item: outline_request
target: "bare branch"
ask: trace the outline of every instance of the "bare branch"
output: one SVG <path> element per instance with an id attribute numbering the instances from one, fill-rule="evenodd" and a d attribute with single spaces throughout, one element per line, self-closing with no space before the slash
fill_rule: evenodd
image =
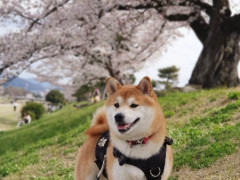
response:
<path id="1" fill-rule="evenodd" d="M 202 0 L 194 0 L 193 3 L 198 6 L 200 7 L 200 9 L 205 11 L 207 15 L 208 14 L 210 16 L 212 16 L 213 7 L 210 5 L 201 1 Z"/>
<path id="2" fill-rule="evenodd" d="M 128 4 L 122 5 L 124 4 L 116 4 L 112 7 L 106 10 L 106 13 L 108 13 L 114 10 L 127 11 L 132 10 L 130 9 L 139 10 L 154 9 L 158 11 L 159 12 L 163 11 L 162 10 L 161 7 L 162 9 L 162 3 L 160 1 L 156 0 L 151 0 L 153 1 L 149 1 L 141 4 L 141 3 L 137 5 Z"/>
<path id="3" fill-rule="evenodd" d="M 230 15 L 231 14 L 229 2 L 228 0 L 213 0 L 213 5 L 215 9 L 219 12 L 222 11 L 230 11 Z"/>
<path id="4" fill-rule="evenodd" d="M 196 15 L 195 12 L 193 12 L 189 14 L 173 14 L 166 16 L 165 16 L 168 20 L 173 21 L 186 21 L 190 19 L 190 17 L 192 17 Z"/>
<path id="5" fill-rule="evenodd" d="M 35 24 L 41 25 L 41 23 L 39 22 L 37 22 L 39 21 L 25 15 L 21 12 L 16 9 L 13 11 L 19 16 L 25 19 L 32 21 L 32 23 L 37 23 Z"/>
<path id="6" fill-rule="evenodd" d="M 36 20 L 31 23 L 30 24 L 27 30 L 29 32 L 31 31 L 35 24 L 38 24 L 40 20 L 45 18 L 53 13 L 58 10 L 58 8 L 62 7 L 63 6 L 69 2 L 71 0 L 65 0 L 65 1 L 61 3 L 56 6 L 52 7 L 50 10 L 45 13 L 40 17 L 36 19 Z"/>
<path id="7" fill-rule="evenodd" d="M 192 22 L 190 24 L 191 27 L 194 31 L 199 40 L 203 43 L 204 43 L 208 35 L 209 27 L 209 25 L 207 24 L 202 16 L 198 16 L 198 18 L 197 18 Z"/>

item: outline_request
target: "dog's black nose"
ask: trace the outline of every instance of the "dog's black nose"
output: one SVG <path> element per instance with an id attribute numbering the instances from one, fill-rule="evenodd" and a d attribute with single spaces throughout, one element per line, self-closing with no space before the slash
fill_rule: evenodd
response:
<path id="1" fill-rule="evenodd" d="M 116 122 L 119 123 L 124 123 L 124 114 L 120 113 L 117 113 L 114 117 Z"/>

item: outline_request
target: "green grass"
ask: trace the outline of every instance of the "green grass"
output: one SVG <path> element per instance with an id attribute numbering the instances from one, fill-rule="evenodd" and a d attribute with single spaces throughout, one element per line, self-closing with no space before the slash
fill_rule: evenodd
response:
<path id="1" fill-rule="evenodd" d="M 176 151 L 175 156 L 175 167 L 179 168 L 184 165 L 188 165 L 193 168 L 200 168 L 207 167 L 220 158 L 226 155 L 231 154 L 236 151 L 238 146 L 240 146 L 240 122 L 233 125 L 226 124 L 232 120 L 232 115 L 235 111 L 239 110 L 240 102 L 235 102 L 231 103 L 215 112 L 211 113 L 204 117 L 196 117 L 188 123 L 181 127 L 170 131 L 170 136 L 174 138 L 175 140 L 173 147 Z"/>
<path id="2" fill-rule="evenodd" d="M 77 110 L 73 109 L 71 105 L 65 107 L 60 111 L 50 114 L 45 114 L 44 117 L 39 120 L 33 121 L 30 126 L 24 126 L 16 130 L 6 131 L 8 132 L 2 132 L 3 136 L 0 136 L 0 145 L 1 143 L 0 152 L 1 155 L 7 151 L 15 151 L 20 149 L 29 144 L 33 144 L 39 140 L 43 140 L 48 139 L 55 136 L 59 136 L 60 137 L 64 135 L 64 133 L 71 131 L 75 128 L 81 126 L 88 126 L 91 119 L 93 111 L 100 105 L 95 105 L 84 108 Z"/>
<path id="3" fill-rule="evenodd" d="M 188 93 L 176 92 L 165 93 L 159 100 L 167 119 L 169 136 L 173 138 L 174 144 L 172 145 L 174 153 L 174 171 L 177 171 L 183 167 L 188 166 L 194 169 L 198 169 L 205 168 L 210 166 L 219 159 L 236 152 L 240 145 L 240 121 L 235 117 L 240 111 L 240 101 L 237 94 L 229 95 L 232 92 L 237 92 L 236 90 L 218 89 L 212 90 L 197 91 Z M 79 109 L 74 109 L 72 104 L 65 106 L 60 110 L 50 114 L 46 114 L 39 120 L 33 122 L 29 125 L 17 129 L 4 132 L 0 132 L 0 179 L 5 176 L 5 179 L 35 179 L 39 180 L 52 179 L 61 179 L 72 180 L 76 153 L 86 137 L 83 133 L 90 123 L 93 114 L 97 108 L 103 105 L 103 102 Z M 172 179 L 177 179 L 177 177 L 172 177 Z"/>
<path id="4" fill-rule="evenodd" d="M 92 116 L 92 114 L 102 103 L 95 105 L 76 110 L 70 105 L 66 106 L 61 110 L 51 114 L 46 114 L 41 120 L 33 121 L 30 125 L 22 127 L 18 129 L 0 133 L 0 173 L 0 177 L 4 177 L 8 175 L 22 170 L 26 166 L 40 162 L 42 158 L 38 156 L 39 150 L 52 146 L 57 145 L 59 148 L 71 145 L 74 147 L 69 147 L 68 149 L 64 149 L 64 154 L 66 155 L 73 152 L 77 152 L 78 147 L 81 145 L 82 141 L 79 141 L 79 137 L 82 132 L 89 126 Z M 58 174 L 59 178 L 66 178 L 65 175 Z M 58 166 L 58 163 L 55 164 L 59 168 L 64 165 Z M 70 168 L 72 174 L 73 167 Z M 50 166 L 47 163 L 46 166 Z M 57 176 L 55 173 L 56 178 L 57 180 Z"/>
<path id="5" fill-rule="evenodd" d="M 240 95 L 240 92 L 235 92 L 237 91 L 228 93 L 228 99 L 232 100 L 236 100 L 239 99 Z"/>
<path id="6" fill-rule="evenodd" d="M 158 98 L 163 108 L 166 119 L 167 118 L 172 116 L 166 116 L 170 112 L 178 114 L 177 118 L 185 114 L 190 114 L 191 118 L 180 124 L 175 120 L 169 122 L 169 134 L 174 140 L 173 148 L 175 152 L 174 155 L 174 168 L 178 169 L 185 165 L 198 169 L 210 166 L 213 163 L 220 158 L 235 152 L 240 145 L 240 122 L 234 122 L 233 115 L 238 112 L 240 112 L 240 100 L 237 99 L 239 92 L 229 93 L 224 89 L 215 89 L 213 90 L 198 91 L 187 93 L 175 92 L 167 94 L 163 97 Z M 225 102 L 225 106 L 221 107 L 212 107 L 210 111 L 201 107 L 202 104 L 207 103 L 213 103 L 219 99 L 223 99 Z M 200 115 L 196 115 L 195 110 L 196 112 L 199 108 L 203 108 L 203 112 L 209 112 L 206 114 L 200 113 Z"/>

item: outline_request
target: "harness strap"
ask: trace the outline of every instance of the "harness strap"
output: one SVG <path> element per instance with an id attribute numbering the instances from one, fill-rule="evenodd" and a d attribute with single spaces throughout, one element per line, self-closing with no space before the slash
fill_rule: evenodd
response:
<path id="1" fill-rule="evenodd" d="M 105 170 L 106 159 L 106 155 L 104 155 L 104 159 L 102 165 L 102 166 L 96 178 L 96 180 L 99 180 L 100 176 L 102 175 L 104 170 Z"/>
<path id="2" fill-rule="evenodd" d="M 135 166 L 142 170 L 145 175 L 147 178 L 147 180 L 160 180 L 163 173 L 165 165 L 166 153 L 167 145 L 171 145 L 173 142 L 171 138 L 166 137 L 163 145 L 159 151 L 158 153 L 147 159 L 134 159 L 126 157 L 126 156 L 117 149 L 114 147 L 113 153 L 114 157 L 118 158 L 119 165 L 121 166 L 125 164 L 125 163 L 128 164 Z"/>
<path id="3" fill-rule="evenodd" d="M 98 167 L 100 171 L 97 176 L 96 179 L 100 179 L 99 178 L 102 173 L 107 179 L 107 174 L 105 166 L 106 156 L 108 146 L 110 137 L 109 134 L 108 130 L 107 132 L 103 133 L 99 140 L 98 141 L 96 145 L 95 154 L 96 159 L 95 162 Z"/>

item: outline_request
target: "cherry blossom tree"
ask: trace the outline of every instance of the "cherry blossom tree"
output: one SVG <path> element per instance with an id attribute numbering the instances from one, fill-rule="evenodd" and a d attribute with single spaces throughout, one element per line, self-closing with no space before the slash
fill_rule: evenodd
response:
<path id="1" fill-rule="evenodd" d="M 155 52 L 160 53 L 169 38 L 173 38 L 178 35 L 173 27 L 154 9 L 140 9 L 137 11 L 121 11 L 113 9 L 122 6 L 121 1 L 108 1 L 84 0 L 74 1 L 62 0 L 56 1 L 50 0 L 46 0 L 39 3 L 29 0 L 13 1 L 3 1 L 5 8 L 1 9 L 2 17 L 16 20 L 16 24 L 20 22 L 23 24 L 19 31 L 8 34 L 2 37 L 1 52 L 0 58 L 1 60 L 0 68 L 1 80 L 3 82 L 13 78 L 26 69 L 37 74 L 39 79 L 43 80 L 47 80 L 53 83 L 73 83 L 78 85 L 96 81 L 96 79 L 108 76 L 114 77 L 126 83 L 130 74 L 142 67 L 144 64 Z"/>
<path id="2" fill-rule="evenodd" d="M 6 34 L 0 37 L 1 42 L 0 47 L 0 77 L 1 75 L 0 83 L 7 81 L 17 76 L 24 70 L 30 67 L 33 63 L 43 59 L 55 57 L 60 53 L 59 49 L 56 45 L 59 41 L 50 35 L 52 33 L 45 30 L 46 34 L 41 33 L 41 29 L 33 29 L 37 24 L 40 28 L 44 22 L 46 17 L 47 17 L 69 1 L 64 1 L 57 3 L 53 1 L 43 1 L 39 2 L 28 0 L 16 1 L 12 0 L 8 1 L 4 0 L 0 2 L 0 19 L 2 23 L 9 24 L 13 24 L 17 26 L 17 30 Z"/>
<path id="3" fill-rule="evenodd" d="M 226 0 L 210 0 L 212 1 L 195 0 L 191 1 L 187 0 L 183 0 L 176 3 L 176 1 L 169 1 L 168 3 L 175 11 L 170 12 L 166 11 L 165 17 L 170 21 L 189 21 L 189 25 L 196 35 L 202 44 L 203 48 L 191 76 L 189 83 L 199 85 L 203 87 L 230 86 L 235 86 L 239 84 L 238 69 L 237 69 L 240 57 L 240 48 L 239 44 L 240 40 L 240 7 L 238 1 Z M 176 7 L 179 9 L 188 9 L 188 13 L 181 11 L 176 11 Z"/>
<path id="4" fill-rule="evenodd" d="M 74 83 L 79 84 L 91 82 L 103 77 L 110 76 L 114 77 L 120 81 L 124 81 L 128 80 L 129 75 L 143 66 L 145 61 L 149 59 L 155 51 L 159 51 L 158 47 L 165 45 L 164 38 L 166 42 L 167 33 L 163 33 L 163 31 L 167 26 L 166 21 L 154 11 L 140 12 L 135 12 L 131 13 L 127 12 L 113 12 L 102 17 L 92 32 L 92 38 L 89 44 L 90 46 L 85 49 L 79 53 L 79 49 L 75 49 L 61 56 L 61 59 L 57 59 L 50 63 L 47 71 L 52 72 L 54 68 L 56 73 L 56 78 L 58 75 L 66 77 L 73 78 Z M 43 67 L 41 64 L 32 71 L 39 75 L 37 76 L 47 78 L 45 74 L 50 74 L 44 72 Z M 142 19 L 137 21 L 138 16 Z M 160 21 L 156 23 L 156 18 Z M 45 60 L 49 62 L 49 59 Z M 47 65 L 47 62 L 43 63 Z M 57 68 L 60 71 L 56 71 Z"/>
<path id="5" fill-rule="evenodd" d="M 203 45 L 203 49 L 190 79 L 190 83 L 208 87 L 223 85 L 234 86 L 238 84 L 237 67 L 239 56 L 239 13 L 231 13 L 232 5 L 230 0 L 214 0 L 210 1 L 196 0 L 117 0 L 46 0 L 38 2 L 31 0 L 3 0 L 0 5 L 1 22 L 11 21 L 19 25 L 18 30 L 7 34 L 1 37 L 0 52 L 0 70 L 1 82 L 7 81 L 27 69 L 37 74 L 40 79 L 50 81 L 54 83 L 65 83 L 78 85 L 94 82 L 98 78 L 112 76 L 123 82 L 127 80 L 130 74 L 140 68 L 155 55 L 159 55 L 166 45 L 172 39 L 179 35 L 176 31 L 177 27 L 184 26 L 191 27 Z"/>
<path id="6" fill-rule="evenodd" d="M 203 45 L 202 51 L 196 64 L 189 81 L 189 84 L 199 85 L 206 88 L 220 86 L 235 86 L 239 84 L 238 69 L 237 69 L 240 56 L 239 44 L 240 40 L 240 8 L 238 0 L 164 0 L 160 1 L 156 0 L 150 0 L 143 3 L 132 4 L 130 3 L 116 7 L 119 10 L 134 10 L 154 8 L 170 22 L 186 22 L 190 28 L 194 31 L 197 37 Z"/>

